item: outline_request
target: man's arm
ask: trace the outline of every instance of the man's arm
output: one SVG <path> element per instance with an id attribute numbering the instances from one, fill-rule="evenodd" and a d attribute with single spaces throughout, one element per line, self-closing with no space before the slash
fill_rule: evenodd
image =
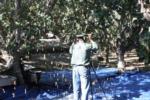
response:
<path id="1" fill-rule="evenodd" d="M 92 50 L 94 50 L 94 51 L 98 49 L 98 47 L 97 43 L 92 40 L 91 42 Z"/>
<path id="2" fill-rule="evenodd" d="M 89 48 L 95 51 L 99 48 L 98 47 L 97 43 L 93 41 L 92 36 L 92 34 L 88 34 L 87 37 L 88 35 L 88 39 L 90 43 L 90 47 Z"/>
<path id="3" fill-rule="evenodd" d="M 73 52 L 73 48 L 74 44 L 73 42 L 69 49 L 69 53 L 72 54 Z"/>

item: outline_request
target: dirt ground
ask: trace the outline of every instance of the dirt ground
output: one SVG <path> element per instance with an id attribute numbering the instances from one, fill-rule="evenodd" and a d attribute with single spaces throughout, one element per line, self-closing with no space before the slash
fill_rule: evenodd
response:
<path id="1" fill-rule="evenodd" d="M 31 57 L 26 60 L 25 59 L 23 63 L 26 65 L 31 65 L 37 68 L 40 68 L 48 70 L 53 69 L 58 69 L 71 68 L 70 63 L 70 54 L 66 53 L 51 53 L 47 54 L 37 54 L 31 55 Z M 125 61 L 126 67 L 124 67 L 128 70 L 136 69 L 140 67 L 144 67 L 144 62 L 139 62 L 138 59 L 139 59 L 136 54 L 135 50 L 133 50 L 131 51 L 126 53 L 124 57 L 125 57 Z M 110 53 L 109 59 L 109 63 L 107 65 L 105 61 L 105 55 L 101 55 L 104 57 L 104 60 L 103 61 L 93 60 L 94 64 L 94 66 L 99 66 L 112 67 L 116 67 L 117 63 L 117 60 L 116 53 Z"/>

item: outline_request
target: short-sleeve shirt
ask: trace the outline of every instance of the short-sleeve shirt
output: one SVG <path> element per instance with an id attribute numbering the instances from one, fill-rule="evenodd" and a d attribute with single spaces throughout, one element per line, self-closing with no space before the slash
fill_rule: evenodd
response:
<path id="1" fill-rule="evenodd" d="M 82 65 L 86 66 L 90 64 L 90 58 L 92 51 L 94 51 L 98 49 L 98 47 L 96 43 L 97 42 L 91 41 L 90 43 L 86 43 L 82 41 L 80 41 L 74 44 L 75 43 L 73 43 L 70 48 L 69 52 L 72 54 L 71 61 L 71 65 Z"/>

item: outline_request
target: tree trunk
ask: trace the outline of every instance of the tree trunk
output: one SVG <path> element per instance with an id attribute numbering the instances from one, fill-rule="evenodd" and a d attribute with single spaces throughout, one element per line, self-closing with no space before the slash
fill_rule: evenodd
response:
<path id="1" fill-rule="evenodd" d="M 15 75 L 16 75 L 17 78 L 19 83 L 22 84 L 24 84 L 23 72 L 22 74 L 23 70 L 21 67 L 21 62 L 20 51 L 18 50 L 19 46 L 19 42 L 17 40 L 19 32 L 18 28 L 17 30 L 16 28 L 16 38 L 15 36 L 16 40 L 16 45 L 15 43 L 16 47 L 14 48 L 14 52 L 13 50 L 12 54 L 14 58 L 13 70 Z"/>
<path id="2" fill-rule="evenodd" d="M 47 0 L 46 2 L 47 10 L 46 8 L 47 12 L 46 10 L 47 13 L 52 11 L 52 10 L 54 7 L 57 1 L 58 0 Z"/>
<path id="3" fill-rule="evenodd" d="M 109 62 L 109 46 L 107 46 L 106 49 L 106 64 L 110 63 Z"/>
<path id="4" fill-rule="evenodd" d="M 14 55 L 14 60 L 13 69 L 14 73 L 16 76 L 19 83 L 20 84 L 24 84 L 23 70 L 24 69 L 20 67 L 23 67 L 21 66 L 21 62 L 20 58 L 19 53 L 15 52 Z"/>
<path id="5" fill-rule="evenodd" d="M 122 40 L 118 38 L 117 41 L 117 56 L 118 62 L 117 66 L 120 71 L 123 71 L 125 67 L 124 55 L 125 53 L 124 43 L 121 41 Z"/>
<path id="6" fill-rule="evenodd" d="M 22 84 L 24 84 L 23 74 L 22 73 L 21 62 L 20 55 L 20 51 L 18 50 L 20 46 L 20 32 L 21 34 L 20 29 L 19 27 L 16 27 L 16 25 L 14 25 L 15 27 L 13 28 L 17 28 L 12 32 L 14 32 L 15 36 L 15 47 L 12 53 L 13 57 L 14 57 L 14 61 L 13 70 L 17 78 L 19 83 Z M 21 6 L 21 0 L 15 0 L 15 4 L 16 12 L 14 17 L 14 21 L 17 21 L 19 18 Z"/>

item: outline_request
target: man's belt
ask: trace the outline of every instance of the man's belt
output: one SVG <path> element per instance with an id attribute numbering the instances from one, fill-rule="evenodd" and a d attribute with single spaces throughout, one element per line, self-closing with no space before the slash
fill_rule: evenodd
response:
<path id="1" fill-rule="evenodd" d="M 72 64 L 72 66 L 83 66 L 88 67 L 90 65 L 79 64 L 80 65 Z"/>

